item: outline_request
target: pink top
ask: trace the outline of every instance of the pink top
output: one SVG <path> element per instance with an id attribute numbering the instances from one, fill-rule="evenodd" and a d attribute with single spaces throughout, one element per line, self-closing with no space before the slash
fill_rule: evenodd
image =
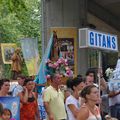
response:
<path id="1" fill-rule="evenodd" d="M 87 106 L 85 103 L 82 107 L 86 107 L 89 111 L 89 118 L 88 116 L 87 120 L 102 120 L 100 113 L 100 111 L 98 107 L 96 106 L 94 107 L 96 108 L 94 108 L 97 114 L 95 115 L 93 114 Z"/>

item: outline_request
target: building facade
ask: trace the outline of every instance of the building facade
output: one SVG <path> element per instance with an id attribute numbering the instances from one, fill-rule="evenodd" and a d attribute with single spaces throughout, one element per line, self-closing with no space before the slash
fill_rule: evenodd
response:
<path id="1" fill-rule="evenodd" d="M 93 29 L 98 30 L 112 34 L 114 34 L 118 36 L 118 46 L 119 44 L 119 40 L 120 34 L 119 29 L 120 31 L 120 23 L 117 21 L 120 19 L 116 19 L 117 17 L 110 13 L 111 11 L 105 9 L 105 7 L 101 5 L 107 4 L 108 0 L 103 1 L 103 0 L 99 3 L 98 0 L 42 0 L 42 35 L 43 55 L 47 44 L 47 43 L 50 38 L 51 28 L 55 27 L 59 28 L 72 28 L 72 27 L 76 28 L 77 32 L 78 33 L 78 29 L 88 27 Z M 79 46 L 79 41 L 78 34 L 77 35 L 76 45 L 77 53 L 77 74 L 80 74 L 85 75 L 86 70 L 91 67 L 96 68 L 98 67 L 98 52 L 97 50 L 87 49 L 80 49 Z M 116 60 L 117 62 L 119 52 L 117 53 L 106 52 L 102 52 L 102 64 L 103 70 L 107 69 L 107 67 L 114 67 L 116 64 Z M 110 2 L 112 0 L 108 1 Z"/>

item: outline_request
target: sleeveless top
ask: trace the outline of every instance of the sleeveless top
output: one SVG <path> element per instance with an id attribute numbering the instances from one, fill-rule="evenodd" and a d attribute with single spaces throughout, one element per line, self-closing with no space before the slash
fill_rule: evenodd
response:
<path id="1" fill-rule="evenodd" d="M 88 116 L 87 120 L 102 120 L 100 113 L 100 111 L 98 107 L 96 106 L 95 105 L 95 110 L 97 114 L 96 115 L 92 113 L 88 107 L 87 107 L 88 106 L 84 104 L 82 107 L 85 107 L 89 110 L 89 118 Z"/>
<path id="2" fill-rule="evenodd" d="M 28 98 L 28 102 L 23 104 L 22 108 L 20 110 L 20 120 L 35 120 L 35 116 L 37 109 L 36 110 L 37 106 L 37 103 L 35 99 L 34 94 L 32 94 L 32 97 Z"/>

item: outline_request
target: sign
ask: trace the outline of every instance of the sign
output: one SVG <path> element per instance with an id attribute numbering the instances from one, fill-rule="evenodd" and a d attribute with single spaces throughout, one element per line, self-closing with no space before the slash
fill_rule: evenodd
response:
<path id="1" fill-rule="evenodd" d="M 2 105 L 3 109 L 4 112 L 4 109 L 9 109 L 11 111 L 12 115 L 11 116 L 11 120 L 20 120 L 20 101 L 19 97 L 0 97 L 0 104 Z"/>
<path id="2" fill-rule="evenodd" d="M 112 51 L 116 51 L 117 53 L 118 49 L 117 37 L 118 36 L 107 33 L 101 32 L 87 28 L 82 28 L 84 29 L 79 29 L 79 42 L 80 40 L 79 44 L 80 48 L 84 48 L 85 47 L 98 49 Z"/>

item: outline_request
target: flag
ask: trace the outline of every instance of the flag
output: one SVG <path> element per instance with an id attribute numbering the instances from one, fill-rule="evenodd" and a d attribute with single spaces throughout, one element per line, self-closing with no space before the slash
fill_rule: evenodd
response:
<path id="1" fill-rule="evenodd" d="M 38 84 L 42 84 L 47 82 L 46 76 L 47 72 L 47 70 L 46 61 L 50 58 L 50 54 L 53 43 L 53 35 L 51 35 L 51 37 L 49 41 L 44 55 L 40 64 L 40 66 L 38 74 L 35 79 L 34 82 L 36 82 Z"/>

